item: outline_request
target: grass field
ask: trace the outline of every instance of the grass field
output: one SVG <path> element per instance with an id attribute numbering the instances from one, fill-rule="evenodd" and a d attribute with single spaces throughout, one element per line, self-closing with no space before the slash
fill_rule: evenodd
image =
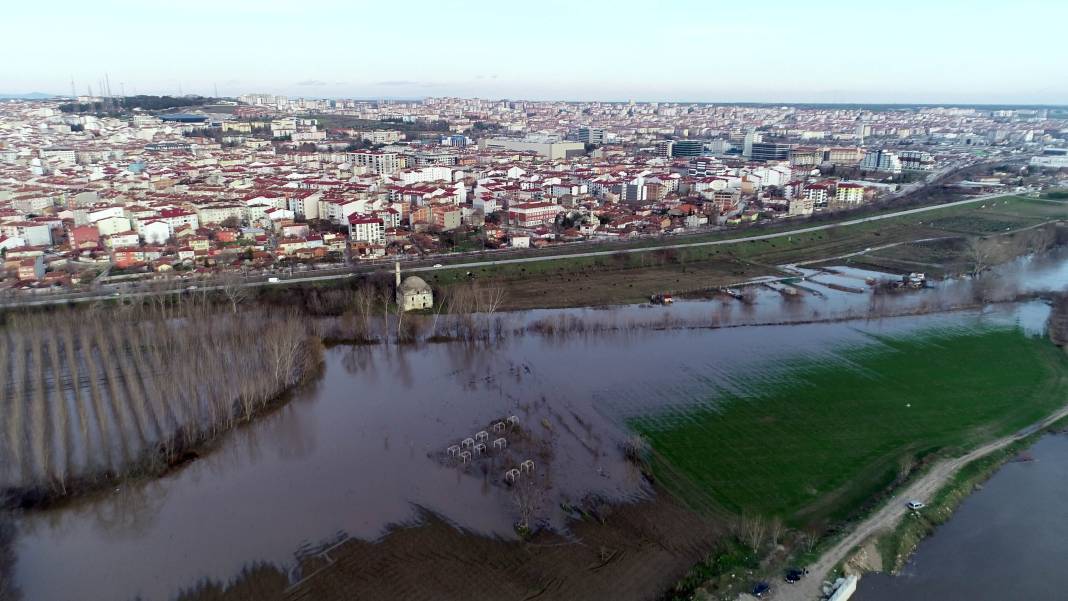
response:
<path id="1" fill-rule="evenodd" d="M 994 327 L 987 329 L 952 329 L 899 338 L 874 337 L 864 346 L 837 349 L 831 356 L 799 359 L 770 374 L 739 377 L 745 393 L 714 392 L 704 406 L 634 419 L 630 425 L 648 438 L 653 449 L 653 470 L 660 482 L 694 506 L 712 511 L 782 517 L 791 526 L 817 529 L 850 516 L 896 481 L 917 459 L 938 452 L 955 453 L 1036 422 L 1068 401 L 1068 356 L 1044 338 L 1030 337 L 1015 328 Z"/>

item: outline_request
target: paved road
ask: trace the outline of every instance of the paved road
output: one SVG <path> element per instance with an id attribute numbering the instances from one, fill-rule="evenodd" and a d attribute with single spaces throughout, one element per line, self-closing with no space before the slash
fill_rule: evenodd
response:
<path id="1" fill-rule="evenodd" d="M 769 601 L 815 601 L 821 598 L 821 585 L 831 570 L 851 556 L 853 550 L 867 542 L 871 537 L 892 529 L 907 513 L 906 503 L 913 499 L 927 502 L 963 467 L 973 461 L 1005 447 L 1067 416 L 1068 410 L 1068 405 L 1043 420 L 1014 434 L 986 444 L 958 457 L 939 461 L 928 471 L 911 484 L 890 498 L 882 508 L 856 526 L 852 531 L 824 553 L 809 569 L 810 574 L 796 584 L 777 584 Z"/>
<path id="2" fill-rule="evenodd" d="M 453 263 L 449 263 L 443 267 L 425 266 L 410 266 L 405 268 L 405 272 L 426 272 L 444 268 L 453 269 L 473 269 L 490 266 L 610 256 L 620 253 L 641 253 L 672 249 L 681 249 L 711 246 L 726 246 L 755 241 L 774 239 L 912 215 L 953 207 L 983 202 L 1010 194 L 1000 192 L 942 204 L 920 207 L 843 221 L 757 235 L 697 242 L 667 244 L 596 251 L 550 255 L 538 255 L 526 257 Z M 122 296 L 128 297 L 181 292 L 185 286 L 165 291 L 128 291 L 120 293 L 115 284 L 107 284 L 104 290 L 87 292 L 50 294 L 42 298 L 25 297 L 14 300 L 5 300 L 0 306 L 38 306 L 100 300 Z M 307 283 L 342 279 L 352 277 L 357 273 L 372 271 L 384 265 L 379 263 L 369 266 L 364 265 L 336 270 L 323 274 L 271 275 L 280 278 L 278 284 L 289 283 Z M 258 276 L 244 280 L 244 285 L 251 287 L 275 284 L 267 281 L 268 276 Z M 198 290 L 219 290 L 222 286 L 189 282 L 186 284 L 198 286 Z"/>

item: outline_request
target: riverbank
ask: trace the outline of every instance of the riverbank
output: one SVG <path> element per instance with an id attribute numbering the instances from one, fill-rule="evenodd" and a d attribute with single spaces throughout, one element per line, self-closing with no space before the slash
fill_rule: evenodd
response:
<path id="1" fill-rule="evenodd" d="M 888 499 L 880 509 L 850 529 L 808 567 L 810 574 L 794 585 L 777 587 L 771 601 L 810 601 L 820 598 L 820 584 L 839 570 L 861 573 L 872 566 L 869 560 L 862 559 L 860 555 L 876 553 L 891 566 L 897 565 L 899 555 L 906 555 L 931 530 L 917 519 L 902 521 L 909 512 L 904 503 L 914 499 L 933 499 L 932 515 L 943 521 L 973 488 L 991 474 L 997 467 L 1046 433 L 1046 428 L 1060 429 L 1068 424 L 1068 405 L 1021 432 L 987 443 L 961 456 L 939 460 L 912 482 Z M 882 542 L 875 542 L 888 532 L 890 536 Z M 860 561 L 850 563 L 851 558 Z"/>
<path id="2" fill-rule="evenodd" d="M 922 540 L 905 565 L 895 572 L 866 573 L 860 581 L 854 598 L 858 601 L 894 601 L 900 599 L 938 599 L 944 601 L 1002 601 L 1006 599 L 1059 599 L 1068 585 L 1068 574 L 1063 569 L 1068 522 L 1063 503 L 1068 491 L 1068 436 L 1060 431 L 1042 436 L 1018 455 L 1012 455 L 988 478 L 984 478 L 953 511 L 953 515 Z"/>
<path id="3" fill-rule="evenodd" d="M 1063 433 L 1068 426 L 1068 418 L 1061 418 L 1054 422 L 1047 424 L 1034 432 L 963 466 L 951 477 L 947 483 L 932 496 L 923 510 L 908 513 L 892 530 L 877 537 L 874 544 L 880 555 L 881 570 L 893 574 L 898 572 L 907 562 L 919 544 L 940 526 L 950 519 L 962 502 L 1008 462 L 1018 459 L 1043 436 Z M 864 565 L 849 564 L 850 568 L 863 570 Z"/>

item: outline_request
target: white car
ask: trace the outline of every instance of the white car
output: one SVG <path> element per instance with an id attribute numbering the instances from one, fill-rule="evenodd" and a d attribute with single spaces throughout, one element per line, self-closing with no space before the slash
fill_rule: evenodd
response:
<path id="1" fill-rule="evenodd" d="M 906 503 L 907 508 L 913 511 L 917 511 L 923 509 L 926 504 L 918 500 L 911 500 Z"/>
<path id="2" fill-rule="evenodd" d="M 433 268 L 442 268 L 443 266 L 442 264 L 438 263 L 433 265 Z"/>

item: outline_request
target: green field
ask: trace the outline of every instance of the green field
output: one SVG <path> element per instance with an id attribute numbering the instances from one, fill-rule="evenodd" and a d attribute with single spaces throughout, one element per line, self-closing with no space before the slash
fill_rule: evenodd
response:
<path id="1" fill-rule="evenodd" d="M 779 273 L 775 265 L 827 259 L 887 245 L 932 238 L 980 236 L 1028 227 L 1044 222 L 1068 218 L 1068 204 L 1009 196 L 992 201 L 942 208 L 926 212 L 810 232 L 792 234 L 788 232 L 828 222 L 786 221 L 768 227 L 731 229 L 700 235 L 640 240 L 625 244 L 582 244 L 551 248 L 548 252 L 561 255 L 583 252 L 645 247 L 675 243 L 699 243 L 780 232 L 787 235 L 769 239 L 734 243 L 592 257 L 567 257 L 550 260 L 459 269 L 445 268 L 422 274 L 432 286 L 445 288 L 472 279 L 503 286 L 510 292 L 504 306 L 511 309 L 633 302 L 658 292 L 681 293 L 731 284 L 752 277 Z M 923 262 L 933 260 L 927 249 L 905 245 L 888 255 L 895 262 L 884 267 L 897 271 L 937 271 Z M 961 245 L 941 248 L 937 260 L 952 268 L 962 259 Z M 566 291 L 548 298 L 539 296 L 538 291 L 550 288 Z M 513 256 L 537 256 L 533 250 Z"/>
<path id="2" fill-rule="evenodd" d="M 653 449 L 652 468 L 658 480 L 693 506 L 709 511 L 782 517 L 790 526 L 820 530 L 857 512 L 896 481 L 916 459 L 935 453 L 957 453 L 990 439 L 1010 434 L 1045 417 L 1068 401 L 1068 356 L 1044 337 L 1032 337 L 1008 326 L 977 329 L 948 329 L 901 337 L 872 337 L 868 344 L 844 348 L 818 358 L 801 358 L 764 375 L 738 376 L 744 392 L 714 391 L 703 406 L 633 419 L 630 425 L 647 437 Z"/>

